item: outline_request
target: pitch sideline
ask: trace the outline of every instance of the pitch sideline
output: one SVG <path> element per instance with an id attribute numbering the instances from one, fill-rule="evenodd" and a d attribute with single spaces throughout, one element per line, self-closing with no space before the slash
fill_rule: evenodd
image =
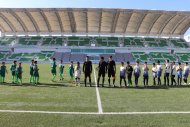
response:
<path id="1" fill-rule="evenodd" d="M 101 112 L 103 113 L 95 112 L 66 112 L 50 111 L 40 111 L 24 110 L 0 110 L 0 113 L 28 113 L 43 114 L 56 114 L 71 115 L 150 115 L 165 114 L 190 114 L 190 111 L 162 111 L 158 112 L 160 111 L 156 112 Z"/>

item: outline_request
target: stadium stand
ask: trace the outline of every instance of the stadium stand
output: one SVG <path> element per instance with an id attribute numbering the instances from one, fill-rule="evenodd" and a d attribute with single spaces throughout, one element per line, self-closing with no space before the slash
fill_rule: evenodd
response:
<path id="1" fill-rule="evenodd" d="M 0 51 L 0 59 L 1 61 L 6 59 L 6 58 L 9 54 L 9 52 L 5 51 Z"/>
<path id="2" fill-rule="evenodd" d="M 166 59 L 169 59 L 171 61 L 176 61 L 176 59 L 174 55 L 169 53 L 170 52 L 150 52 L 149 54 L 155 62 L 159 60 L 162 62 L 165 62 Z"/>
<path id="3" fill-rule="evenodd" d="M 71 49 L 71 53 L 84 53 L 88 54 L 89 53 L 101 53 L 99 54 L 104 53 L 109 53 L 107 54 L 111 53 L 109 54 L 113 53 L 114 55 L 115 51 L 114 49 Z"/>
<path id="4" fill-rule="evenodd" d="M 70 61 L 77 62 L 84 62 L 86 55 L 87 54 L 71 54 L 70 57 Z"/>
<path id="5" fill-rule="evenodd" d="M 174 47 L 179 48 L 188 48 L 189 47 L 187 43 L 186 43 L 184 39 L 170 39 L 171 44 L 172 43 Z"/>
<path id="6" fill-rule="evenodd" d="M 171 61 L 175 61 L 177 60 L 174 55 L 169 53 L 170 52 L 152 52 L 148 53 L 142 52 L 132 52 L 132 54 L 135 60 L 137 61 L 137 60 L 141 62 L 146 62 L 144 61 L 153 62 L 157 62 L 158 60 L 163 63 L 163 61 L 164 63 L 166 59 L 169 59 Z"/>
<path id="7" fill-rule="evenodd" d="M 117 62 L 125 62 L 129 61 L 134 63 L 135 61 L 139 61 L 142 63 L 146 61 L 150 63 L 155 62 L 156 62 L 159 60 L 162 62 L 160 63 L 164 63 L 166 59 L 169 59 L 170 61 L 190 62 L 190 53 L 188 52 L 183 52 L 172 54 L 168 52 L 161 52 L 155 51 L 157 52 L 148 52 L 150 53 L 142 52 L 137 52 L 125 53 L 121 53 L 115 52 L 117 53 L 102 53 L 94 55 L 92 54 L 90 55 L 92 59 L 92 60 L 99 61 L 99 59 L 102 55 L 104 57 L 106 61 L 108 60 L 109 56 L 113 56 L 113 59 Z M 36 53 L 11 53 L 7 51 L 0 51 L 0 61 L 11 61 L 16 60 L 25 62 L 29 62 L 32 59 L 39 60 L 37 61 L 45 62 L 49 61 L 53 57 L 57 59 L 58 61 L 62 59 L 65 63 L 69 63 L 71 61 L 78 62 L 76 61 L 82 62 L 84 61 L 87 54 L 89 55 L 88 53 L 80 52 L 81 53 L 62 52 L 47 51 L 43 51 Z"/>
<path id="8" fill-rule="evenodd" d="M 124 46 L 127 47 L 131 46 L 134 47 L 132 46 L 139 47 L 144 47 L 144 41 L 143 43 L 142 39 L 138 38 L 134 38 L 130 37 L 128 38 L 124 38 Z"/>
<path id="9" fill-rule="evenodd" d="M 103 46 L 107 47 L 105 46 L 110 47 L 118 47 L 118 44 L 119 40 L 118 39 L 120 38 L 116 37 L 98 37 L 96 38 L 95 38 L 97 46 Z"/>
<path id="10" fill-rule="evenodd" d="M 27 62 L 31 61 L 33 59 L 40 61 L 48 61 L 52 56 L 54 52 L 48 51 L 43 51 L 39 53 L 14 53 L 9 55 L 6 59 L 6 60 L 11 61 L 15 60 Z"/>
<path id="11" fill-rule="evenodd" d="M 42 37 L 38 36 L 35 37 L 18 37 L 18 44 L 25 45 L 37 45 L 38 43 L 38 41 L 39 43 Z"/>
<path id="12" fill-rule="evenodd" d="M 115 56 L 115 60 L 118 62 L 125 62 L 130 61 L 131 62 L 135 62 L 135 60 L 132 55 L 131 53 L 116 53 Z"/>
<path id="13" fill-rule="evenodd" d="M 176 57 L 177 56 L 179 61 L 184 62 L 189 62 L 190 60 L 190 53 L 176 53 Z"/>
<path id="14" fill-rule="evenodd" d="M 144 38 L 144 43 L 147 43 L 149 47 L 168 47 L 169 46 L 166 40 L 167 39 L 163 39 L 151 38 Z"/>
<path id="15" fill-rule="evenodd" d="M 65 60 L 62 62 L 70 62 L 70 58 L 71 54 L 70 52 L 65 52 L 64 54 L 63 52 L 62 59 L 63 60 Z"/>
<path id="16" fill-rule="evenodd" d="M 143 62 L 147 61 L 148 63 L 150 60 L 150 59 L 149 55 L 144 52 L 132 52 L 132 55 L 135 60 L 136 61 Z"/>
<path id="17" fill-rule="evenodd" d="M 13 37 L 0 37 L 0 45 L 8 45 L 15 41 L 15 38 Z"/>
<path id="18" fill-rule="evenodd" d="M 53 46 L 51 45 L 58 46 L 63 46 L 65 42 L 66 44 L 67 42 L 67 46 L 91 46 L 91 43 L 95 43 L 95 46 L 100 47 L 120 47 L 119 43 L 120 44 L 122 42 L 124 47 L 163 47 L 182 48 L 189 48 L 189 46 L 185 40 L 183 39 L 170 39 L 158 38 L 154 38 L 126 37 L 87 37 L 69 36 L 70 37 L 63 36 L 65 37 L 57 36 L 51 36 L 45 37 L 39 36 L 35 36 L 33 37 L 1 37 L 0 40 L 0 45 L 7 45 L 12 43 L 13 42 L 14 42 L 21 45 L 38 45 L 38 44 L 42 46 Z"/>
<path id="19" fill-rule="evenodd" d="M 48 45 L 46 46 L 50 45 L 53 45 L 62 46 L 63 42 L 63 37 L 43 37 L 42 40 L 42 45 Z"/>
<path id="20" fill-rule="evenodd" d="M 67 45 L 70 46 L 90 46 L 90 39 L 92 38 L 88 37 L 82 37 L 70 36 L 72 37 L 67 37 Z"/>
<path id="21" fill-rule="evenodd" d="M 131 53 L 123 53 L 124 61 L 125 62 L 130 61 L 131 62 L 135 62 L 135 60 L 132 55 Z"/>

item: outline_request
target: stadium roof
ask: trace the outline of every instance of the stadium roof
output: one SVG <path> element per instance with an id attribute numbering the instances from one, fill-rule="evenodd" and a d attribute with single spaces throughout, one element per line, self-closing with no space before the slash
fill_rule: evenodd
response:
<path id="1" fill-rule="evenodd" d="M 24 34 L 26 35 L 31 34 L 62 34 L 60 35 L 69 34 L 90 34 L 123 35 L 138 35 L 169 36 L 180 36 L 184 34 L 190 26 L 190 12 L 184 11 L 171 11 L 149 10 L 143 10 L 121 9 L 109 9 L 85 8 L 0 8 L 0 30 L 5 34 L 11 34 L 15 35 Z"/>

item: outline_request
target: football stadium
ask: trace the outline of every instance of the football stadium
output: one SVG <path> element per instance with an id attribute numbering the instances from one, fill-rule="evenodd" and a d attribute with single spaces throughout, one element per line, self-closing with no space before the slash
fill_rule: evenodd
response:
<path id="1" fill-rule="evenodd" d="M 190 63 L 190 42 L 184 37 L 190 26 L 190 11 L 172 10 L 165 10 L 108 8 L 69 8 L 64 7 L 60 8 L 37 8 L 0 8 L 0 29 L 1 33 L 0 40 L 0 127 L 7 127 L 85 127 L 89 126 L 96 127 L 177 127 L 186 127 L 190 125 L 190 85 L 189 68 L 188 63 Z"/>

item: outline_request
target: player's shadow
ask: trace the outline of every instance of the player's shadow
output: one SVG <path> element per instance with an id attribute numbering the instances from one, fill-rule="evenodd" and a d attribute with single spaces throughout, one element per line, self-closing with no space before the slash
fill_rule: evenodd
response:
<path id="1" fill-rule="evenodd" d="M 159 86 L 150 85 L 148 86 L 137 86 L 139 87 L 133 86 L 126 86 L 128 87 L 122 86 L 123 87 L 117 86 L 110 86 L 106 84 L 105 83 L 104 87 L 103 87 L 100 85 L 101 86 L 97 88 L 102 88 L 110 89 L 108 88 L 115 89 L 170 89 L 175 88 L 173 89 L 178 88 L 190 88 L 190 85 L 176 85 L 170 86 L 172 85 L 168 86 L 163 85 Z M 30 86 L 37 87 L 47 87 L 51 88 L 64 87 L 76 87 L 75 83 L 67 82 L 57 82 L 59 83 L 53 82 L 55 83 L 40 83 L 36 85 L 29 83 L 23 83 L 22 85 L 18 84 L 8 83 L 0 83 L 0 85 L 13 86 L 32 87 Z M 90 86 L 88 82 L 86 87 L 92 87 L 96 87 L 95 83 L 91 83 L 93 84 Z M 84 82 L 81 82 L 80 85 L 80 87 L 85 87 L 85 86 Z"/>
<path id="2" fill-rule="evenodd" d="M 172 85 L 168 86 L 163 85 L 159 86 L 155 86 L 151 85 L 152 86 L 136 86 L 138 87 L 134 86 L 130 86 L 124 87 L 126 86 L 119 87 L 121 86 L 114 86 L 116 87 L 112 86 L 111 87 L 109 86 L 103 86 L 105 87 L 100 86 L 99 88 L 110 88 L 115 89 L 113 88 L 118 89 L 165 89 L 180 88 L 190 88 L 190 85 L 178 85 L 174 86 L 176 85 L 170 86 Z"/>
<path id="3" fill-rule="evenodd" d="M 6 83 L 1 83 L 0 85 L 13 86 L 17 86 L 28 87 L 32 87 L 30 86 L 35 87 L 48 87 L 52 88 L 61 87 L 69 87 L 69 85 L 67 85 L 63 83 L 64 84 L 60 84 L 56 83 L 58 84 L 54 83 L 55 84 L 49 83 L 40 83 L 36 85 L 37 84 L 27 83 L 20 84 Z"/>

